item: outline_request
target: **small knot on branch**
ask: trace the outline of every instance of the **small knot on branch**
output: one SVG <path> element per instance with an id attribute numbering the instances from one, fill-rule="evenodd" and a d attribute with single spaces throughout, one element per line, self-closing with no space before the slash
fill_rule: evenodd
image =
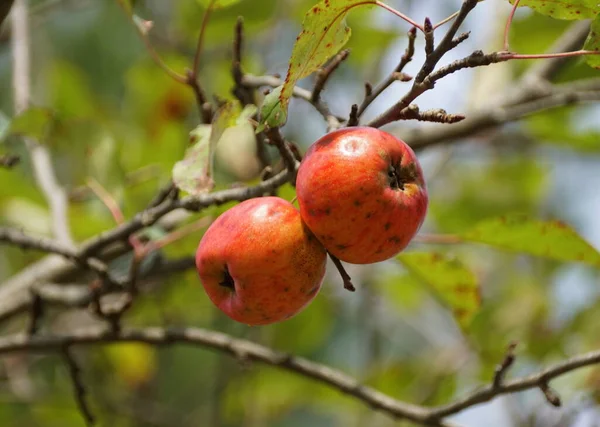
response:
<path id="1" fill-rule="evenodd" d="M 546 399 L 552 406 L 557 407 L 561 407 L 562 403 L 561 399 L 557 392 L 553 389 L 552 389 L 547 381 L 543 381 L 539 387 Z"/>

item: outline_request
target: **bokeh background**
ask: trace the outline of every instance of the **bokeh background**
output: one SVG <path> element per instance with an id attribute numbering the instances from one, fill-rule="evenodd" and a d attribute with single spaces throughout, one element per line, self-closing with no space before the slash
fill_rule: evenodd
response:
<path id="1" fill-rule="evenodd" d="M 490 379 L 510 340 L 519 340 L 518 361 L 510 374 L 526 374 L 554 361 L 600 347 L 600 291 L 598 269 L 505 252 L 475 244 L 436 245 L 415 243 L 407 250 L 439 251 L 463 262 L 476 274 L 484 301 L 470 326 L 462 330 L 437 295 L 393 260 L 370 266 L 347 266 L 358 292 L 345 292 L 336 271 L 331 267 L 321 293 L 305 311 L 285 323 L 254 328 L 234 323 L 215 309 L 207 299 L 193 270 L 152 281 L 124 319 L 125 325 L 167 325 L 212 328 L 336 367 L 393 396 L 417 404 L 440 405 Z M 78 241 L 115 226 L 109 211 L 84 186 L 89 176 L 101 183 L 118 200 L 126 218 L 143 209 L 169 177 L 173 164 L 184 155 L 190 130 L 199 123 L 194 98 L 189 88 L 170 79 L 153 61 L 116 1 L 42 0 L 30 2 L 33 105 L 42 108 L 38 135 L 51 152 L 60 181 L 70 193 L 69 222 Z M 361 403 L 301 377 L 257 364 L 246 364 L 208 350 L 175 346 L 157 348 L 128 344 L 76 350 L 92 408 L 105 426 L 315 427 L 408 425 L 372 411 Z M 429 184 L 431 205 L 423 233 L 459 233 L 481 219 L 514 213 L 565 220 L 596 248 L 600 248 L 600 124 L 598 107 L 590 104 L 552 110 L 474 137 L 437 145 L 418 152 Z M 246 29 L 243 69 L 255 75 L 284 73 L 303 16 L 315 0 L 251 0 L 213 13 L 206 36 L 200 79 L 210 97 L 232 98 L 231 45 L 236 16 L 243 15 Z M 0 426 L 83 426 L 73 399 L 72 385 L 59 355 L 28 355 L 0 358 Z M 566 405 L 560 409 L 551 408 L 538 390 L 495 399 L 452 418 L 469 426 L 504 427 L 592 427 L 600 425 L 600 369 L 582 369 L 554 382 Z M 323 95 L 333 112 L 344 116 L 363 97 L 363 81 L 377 82 L 393 69 L 405 49 L 407 24 L 381 9 L 351 12 L 351 55 L 330 80 Z M 532 62 L 523 61 L 458 72 L 446 78 L 418 100 L 420 108 L 444 108 L 453 113 L 470 112 L 502 95 Z M 197 0 L 139 0 L 137 14 L 154 22 L 150 39 L 167 63 L 180 72 L 191 62 L 203 12 Z M 37 188 L 20 138 L 12 137 L 0 144 L 0 151 L 22 154 L 22 164 L 11 170 L 0 169 L 0 224 L 20 227 L 33 233 L 50 234 L 49 213 L 43 196 Z M 489 50 L 501 48 L 502 30 L 511 5 L 501 0 L 487 0 L 478 6 L 463 25 L 472 36 L 442 62 L 446 63 L 478 49 Z M 519 9 L 511 33 L 511 48 L 522 53 L 542 53 L 569 24 Z M 304 149 L 327 130 L 322 117 L 307 103 L 293 99 L 285 135 Z M 246 179 L 244 168 L 252 168 L 252 144 L 243 149 L 236 145 L 224 149 L 217 168 L 218 189 Z M 9 23 L 0 32 L 0 124 L 13 114 Z M 388 3 L 419 21 L 428 15 L 435 23 L 458 9 L 460 1 L 393 1 Z M 38 253 L 2 246 L 0 250 L 0 282 L 42 256 Z M 55 312 L 45 320 L 45 330 L 66 330 L 93 320 L 83 312 Z M 173 257 L 193 254 L 202 231 L 164 248 L 160 256 Z M 597 71 L 575 59 L 557 76 L 560 81 L 599 76 Z M 367 111 L 365 118 L 373 117 L 406 92 L 408 85 L 397 83 Z M 417 55 L 405 71 L 414 74 L 423 62 L 422 40 L 417 40 Z M 249 158 L 237 173 L 227 169 L 228 157 L 236 156 Z M 26 319 L 0 324 L 1 334 L 21 329 Z M 411 127 L 440 125 L 402 123 L 389 127 L 399 135 Z M 294 189 L 287 184 L 278 194 L 291 201 Z M 231 204 L 193 216 L 216 216 Z M 299 84 L 310 89 L 310 77 Z"/>

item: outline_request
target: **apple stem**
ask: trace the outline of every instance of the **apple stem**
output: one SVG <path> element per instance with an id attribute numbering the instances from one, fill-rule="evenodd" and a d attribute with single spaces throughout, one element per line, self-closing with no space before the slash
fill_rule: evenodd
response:
<path id="1" fill-rule="evenodd" d="M 338 270 L 343 280 L 344 288 L 353 293 L 356 289 L 352 283 L 351 278 L 343 266 L 340 260 L 329 252 L 327 253 Z"/>

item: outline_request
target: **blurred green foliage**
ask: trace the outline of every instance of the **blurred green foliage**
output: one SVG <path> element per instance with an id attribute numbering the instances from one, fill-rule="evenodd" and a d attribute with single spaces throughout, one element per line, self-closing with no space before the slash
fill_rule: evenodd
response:
<path id="1" fill-rule="evenodd" d="M 320 295 L 305 311 L 283 323 L 257 328 L 236 324 L 217 311 L 204 294 L 194 270 L 152 281 L 123 321 L 130 325 L 193 326 L 211 328 L 337 367 L 395 397 L 420 404 L 441 404 L 481 383 L 489 381 L 510 340 L 520 340 L 516 373 L 525 373 L 566 356 L 599 347 L 600 298 L 598 269 L 503 251 L 477 244 L 427 244 L 415 242 L 406 253 L 407 260 L 436 253 L 449 263 L 416 275 L 395 261 L 349 269 L 358 290 L 354 295 L 344 291 L 332 268 Z M 0 153 L 20 154 L 23 162 L 12 170 L 0 169 L 0 223 L 47 235 L 51 232 L 46 201 L 36 186 L 21 135 L 33 136 L 50 149 L 59 179 L 70 193 L 69 222 L 78 241 L 115 226 L 109 211 L 86 187 L 88 177 L 97 180 L 116 198 L 127 219 L 144 208 L 170 176 L 174 164 L 183 158 L 191 132 L 199 123 L 194 97 L 189 88 L 170 79 L 149 57 L 133 27 L 115 1 L 40 0 L 31 2 L 33 108 L 12 120 L 10 48 L 5 27 L 0 48 Z M 399 423 L 308 379 L 257 364 L 242 363 L 209 350 L 174 346 L 155 348 L 138 345 L 115 345 L 75 350 L 93 409 L 103 426 L 245 426 L 391 426 Z M 516 213 L 539 219 L 562 218 L 587 239 L 589 235 L 581 216 L 568 209 L 564 191 L 577 201 L 578 181 L 566 190 L 557 184 L 565 179 L 564 163 L 567 156 L 578 167 L 599 167 L 600 131 L 590 118 L 590 106 L 572 106 L 540 113 L 491 136 L 492 144 L 468 142 L 448 152 L 446 147 L 432 147 L 427 155 L 447 158 L 438 168 L 424 162 L 432 204 L 423 232 L 465 234 L 477 223 Z M 284 72 L 303 17 L 315 0 L 243 1 L 213 12 L 200 62 L 200 80 L 210 98 L 232 99 L 231 46 L 236 16 L 245 17 L 244 70 L 253 74 Z M 17 355 L 0 360 L 0 426 L 83 426 L 75 405 L 67 370 L 58 355 Z M 347 22 L 354 32 L 348 46 L 353 52 L 328 85 L 349 97 L 362 91 L 363 79 L 386 74 L 384 56 L 398 58 L 404 50 L 406 24 L 381 25 L 381 10 L 352 11 Z M 206 0 L 138 1 L 134 12 L 155 23 L 149 38 L 168 65 L 179 73 L 191 65 Z M 513 23 L 511 48 L 522 53 L 543 52 L 568 25 L 537 14 L 525 14 Z M 574 405 L 600 402 L 598 368 L 563 378 L 559 389 Z M 301 115 L 300 100 L 291 100 L 289 136 L 305 149 L 312 141 L 309 129 L 322 127 L 321 116 Z M 460 277 L 480 286 L 481 307 L 454 294 L 435 294 L 435 284 L 447 285 L 452 264 Z M 0 250 L 0 279 L 8 278 L 43 255 L 3 246 Z M 87 323 L 90 317 L 78 313 L 56 311 L 45 318 L 45 332 Z M 197 232 L 163 249 L 163 257 L 192 255 L 203 232 Z M 577 59 L 558 76 L 561 82 L 597 76 L 597 71 Z M 460 327 L 445 304 L 449 296 L 468 306 L 473 319 Z M 536 253 L 542 234 L 531 230 L 517 237 L 517 250 Z M 241 180 L 217 165 L 216 190 L 228 187 Z M 397 3 L 396 7 L 414 11 L 437 10 L 438 1 Z M 513 411 L 514 426 L 524 425 L 529 413 L 519 415 L 520 396 L 506 402 Z M 578 260 L 569 250 L 570 239 L 552 241 L 563 260 Z M 327 93 L 332 110 L 346 114 L 350 106 Z M 193 218 L 215 217 L 232 203 L 207 209 Z M 518 77 L 531 62 L 511 64 L 510 72 Z M 24 319 L 0 326 L 7 333 L 23 326 Z M 286 184 L 278 195 L 292 201 L 294 188 Z M 481 420 L 496 416 L 489 407 L 481 408 Z M 489 233 L 499 241 L 511 237 L 495 229 Z M 460 82 L 467 94 L 472 82 L 467 76 Z M 497 7 L 490 0 L 477 9 Z M 594 259 L 597 250 L 584 246 Z M 475 37 L 471 48 L 482 48 Z M 488 20 L 500 19 L 488 10 Z"/>

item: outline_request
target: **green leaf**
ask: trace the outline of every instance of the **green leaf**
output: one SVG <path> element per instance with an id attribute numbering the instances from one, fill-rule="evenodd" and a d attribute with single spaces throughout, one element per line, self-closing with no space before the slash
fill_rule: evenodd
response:
<path id="1" fill-rule="evenodd" d="M 542 221 L 530 219 L 525 215 L 509 215 L 484 221 L 478 224 L 471 230 L 462 236 L 465 240 L 487 244 L 507 250 L 525 253 L 560 261 L 578 261 L 593 265 L 600 266 L 600 253 L 576 233 L 572 228 L 560 221 Z"/>
<path id="2" fill-rule="evenodd" d="M 198 3 L 206 9 L 210 8 L 214 10 L 215 9 L 225 8 L 231 6 L 240 2 L 242 0 L 197 0 Z"/>
<path id="3" fill-rule="evenodd" d="M 558 1 L 554 0 L 520 0 L 519 7 L 525 6 L 529 7 L 542 14 L 556 19 L 577 20 L 593 18 L 600 12 L 600 5 L 597 0 L 562 0 Z M 516 0 L 509 0 L 512 5 Z"/>
<path id="4" fill-rule="evenodd" d="M 309 75 L 321 67 L 346 44 L 352 32 L 345 22 L 346 14 L 354 7 L 368 5 L 375 5 L 376 0 L 323 0 L 311 8 L 305 15 L 302 25 L 303 29 L 296 39 L 291 56 L 285 81 L 282 89 L 278 96 L 278 103 L 269 98 L 268 109 L 269 115 L 262 114 L 262 122 L 269 126 L 274 126 L 266 120 L 279 126 L 285 123 L 287 114 L 287 107 L 295 85 L 298 80 Z"/>
<path id="5" fill-rule="evenodd" d="M 587 37 L 583 47 L 584 50 L 595 51 L 600 51 L 600 15 L 597 15 L 591 24 L 590 32 Z M 600 69 L 600 57 L 599 53 L 594 55 L 586 55 L 585 57 L 587 64 L 595 68 Z"/>
<path id="6" fill-rule="evenodd" d="M 13 119 L 10 126 L 10 133 L 23 136 L 34 138 L 41 141 L 46 135 L 54 119 L 54 114 L 50 109 L 38 107 L 33 107 L 26 110 L 14 118 Z"/>
<path id="7" fill-rule="evenodd" d="M 537 140 L 547 143 L 584 152 L 596 153 L 600 152 L 600 132 L 593 130 L 580 130 L 576 120 L 578 115 L 582 113 L 582 108 L 570 107 L 555 108 L 532 116 L 526 119 L 528 133 Z"/>
<path id="8" fill-rule="evenodd" d="M 173 182 L 178 188 L 191 194 L 196 195 L 208 192 L 214 187 L 214 183 L 209 173 L 210 145 L 211 125 L 200 125 L 190 133 L 190 141 L 193 145 L 187 149 L 183 160 L 180 161 L 175 164 L 172 171 Z"/>
<path id="9" fill-rule="evenodd" d="M 261 120 L 256 130 L 257 133 L 262 131 L 266 128 L 278 127 L 285 124 L 287 120 L 287 109 L 281 101 L 281 93 L 284 86 L 279 86 L 271 91 L 264 99 L 260 112 Z"/>
<path id="10" fill-rule="evenodd" d="M 468 327 L 481 305 L 480 289 L 474 273 L 459 260 L 450 258 L 438 253 L 423 253 L 409 252 L 398 255 L 397 258 L 411 274 L 432 287 L 441 301 L 451 309 L 456 320 L 462 328 Z"/>

